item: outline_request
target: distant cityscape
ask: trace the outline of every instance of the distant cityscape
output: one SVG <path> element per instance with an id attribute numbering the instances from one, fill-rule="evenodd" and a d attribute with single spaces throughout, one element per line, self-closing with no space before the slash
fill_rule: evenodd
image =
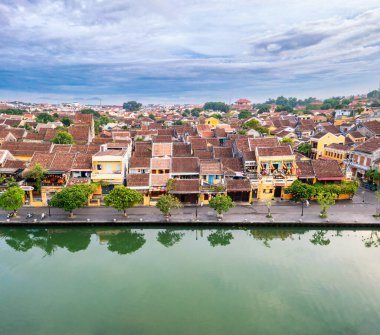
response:
<path id="1" fill-rule="evenodd" d="M 201 105 L 190 104 L 166 105 L 143 105 L 136 101 L 129 101 L 120 106 L 108 105 L 82 105 L 78 103 L 39 104 L 14 101 L 0 103 L 0 163 L 1 187 L 5 190 L 15 181 L 26 193 L 25 204 L 32 206 L 47 206 L 51 198 L 62 189 L 77 185 L 97 183 L 98 188 L 92 192 L 88 202 L 88 206 L 101 206 L 104 197 L 120 184 L 141 194 L 144 206 L 155 205 L 162 196 L 170 194 L 184 204 L 209 204 L 215 196 L 226 196 L 236 203 L 251 203 L 257 200 L 262 201 L 299 199 L 302 185 L 321 190 L 333 191 L 334 199 L 350 199 L 355 194 L 359 181 L 374 191 L 379 188 L 380 140 L 380 91 L 375 90 L 367 94 L 347 97 L 337 97 L 321 100 L 314 98 L 303 99 L 279 97 L 257 105 L 244 97 L 231 104 L 220 102 L 207 102 Z M 39 180 L 35 175 L 38 168 L 44 170 Z"/>

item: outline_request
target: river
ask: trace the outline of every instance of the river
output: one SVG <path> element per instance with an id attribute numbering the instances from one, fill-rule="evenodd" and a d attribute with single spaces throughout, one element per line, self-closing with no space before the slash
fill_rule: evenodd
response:
<path id="1" fill-rule="evenodd" d="M 380 231 L 322 231 L 295 229 L 146 229 L 98 227 L 94 228 L 46 229 L 0 229 L 0 334 L 56 335 L 67 334 L 89 335 L 120 334 L 316 334 L 368 335 L 380 333 L 380 247 Z"/>

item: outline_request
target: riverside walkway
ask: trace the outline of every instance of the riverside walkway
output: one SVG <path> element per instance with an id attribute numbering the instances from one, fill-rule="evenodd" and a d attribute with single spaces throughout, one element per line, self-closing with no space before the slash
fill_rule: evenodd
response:
<path id="1" fill-rule="evenodd" d="M 281 201 L 273 202 L 271 208 L 272 218 L 267 218 L 268 209 L 265 202 L 255 202 L 251 205 L 238 205 L 225 214 L 221 222 L 217 219 L 215 211 L 207 206 L 186 206 L 180 209 L 173 210 L 170 221 L 166 222 L 163 216 L 157 208 L 140 206 L 129 209 L 127 219 L 119 212 L 112 208 L 102 207 L 85 207 L 74 211 L 75 217 L 70 219 L 67 213 L 60 209 L 50 208 L 50 217 L 48 207 L 24 207 L 18 211 L 18 217 L 7 220 L 5 211 L 0 211 L 0 225 L 20 225 L 24 224 L 31 225 L 77 225 L 81 224 L 88 225 L 107 225 L 111 224 L 120 225 L 124 224 L 129 225 L 169 224 L 190 225 L 211 225 L 215 224 L 222 225 L 270 225 L 287 226 L 291 225 L 316 226 L 365 226 L 380 227 L 380 218 L 374 218 L 377 208 L 377 200 L 373 192 L 360 189 L 352 200 L 340 201 L 329 209 L 327 219 L 319 218 L 320 208 L 316 202 L 311 202 L 310 206 L 304 208 L 304 215 L 301 217 L 301 205 L 290 201 Z M 26 213 L 34 213 L 33 218 L 26 219 Z M 41 213 L 45 213 L 45 218 L 41 220 Z"/>

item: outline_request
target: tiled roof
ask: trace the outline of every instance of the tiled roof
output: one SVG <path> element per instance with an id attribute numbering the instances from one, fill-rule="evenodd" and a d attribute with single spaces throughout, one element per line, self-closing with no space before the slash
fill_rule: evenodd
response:
<path id="1" fill-rule="evenodd" d="M 169 143 L 173 142 L 172 136 L 170 135 L 157 135 L 152 138 L 152 141 L 155 143 Z"/>
<path id="2" fill-rule="evenodd" d="M 23 156 L 32 157 L 35 152 L 49 152 L 52 145 L 51 143 L 44 143 L 22 142 L 5 142 L 1 145 L 1 149 L 5 150 L 9 150 L 14 156 Z"/>
<path id="3" fill-rule="evenodd" d="M 170 178 L 170 174 L 150 174 L 150 181 L 149 185 L 152 186 L 166 186 L 167 183 Z"/>
<path id="4" fill-rule="evenodd" d="M 153 143 L 152 146 L 152 156 L 156 156 L 160 157 L 165 156 L 172 156 L 172 147 L 173 149 L 172 143 Z"/>
<path id="5" fill-rule="evenodd" d="M 90 126 L 87 124 L 73 124 L 75 125 L 71 125 L 68 129 L 69 135 L 70 133 L 73 137 L 75 142 L 82 143 L 87 143 L 89 139 L 90 131 Z"/>
<path id="6" fill-rule="evenodd" d="M 222 162 L 224 173 L 229 175 L 237 173 L 242 173 L 244 168 L 243 169 L 243 164 L 240 158 L 225 158 L 221 160 Z"/>
<path id="7" fill-rule="evenodd" d="M 223 174 L 221 163 L 215 160 L 211 160 L 205 161 L 207 160 L 201 160 L 200 163 L 200 174 L 203 175 L 219 175 Z"/>
<path id="8" fill-rule="evenodd" d="M 75 154 L 69 153 L 57 153 L 53 154 L 49 154 L 49 155 L 53 155 L 53 158 L 48 169 L 51 171 L 70 171 L 72 167 L 75 158 Z"/>
<path id="9" fill-rule="evenodd" d="M 243 153 L 243 157 L 244 161 L 256 161 L 255 151 L 244 151 Z"/>
<path id="10" fill-rule="evenodd" d="M 152 157 L 152 143 L 150 142 L 135 142 L 135 149 L 134 156 L 139 157 Z"/>
<path id="11" fill-rule="evenodd" d="M 151 161 L 150 165 L 151 169 L 164 170 L 170 169 L 171 165 L 171 158 L 153 157 L 152 159 L 151 157 Z"/>
<path id="12" fill-rule="evenodd" d="M 376 121 L 371 121 L 363 123 L 364 128 L 365 127 L 369 130 L 376 135 L 380 135 L 380 122 Z"/>
<path id="13" fill-rule="evenodd" d="M 133 156 L 129 161 L 129 168 L 149 168 L 150 166 L 150 157 L 139 157 Z"/>
<path id="14" fill-rule="evenodd" d="M 77 153 L 74 160 L 72 167 L 72 170 L 82 170 L 80 171 L 88 170 L 92 170 L 92 154 L 82 153 Z"/>
<path id="15" fill-rule="evenodd" d="M 347 151 L 351 148 L 347 145 L 335 143 L 333 143 L 325 147 L 325 149 L 333 149 L 338 150 Z"/>
<path id="16" fill-rule="evenodd" d="M 191 138 L 190 141 L 193 152 L 195 150 L 207 150 L 207 143 L 206 139 L 200 138 Z"/>
<path id="17" fill-rule="evenodd" d="M 13 160 L 7 159 L 3 166 L 3 168 L 10 168 L 25 169 L 26 165 L 26 163 L 25 161 L 17 160 Z"/>
<path id="18" fill-rule="evenodd" d="M 107 150 L 103 151 L 100 151 L 94 154 L 93 156 L 95 157 L 110 156 L 114 156 L 123 157 L 128 153 L 124 150 Z"/>
<path id="19" fill-rule="evenodd" d="M 344 178 L 343 174 L 339 166 L 339 163 L 335 160 L 312 160 L 311 163 L 313 167 L 316 177 L 319 180 L 343 180 Z"/>
<path id="20" fill-rule="evenodd" d="M 191 156 L 191 145 L 189 144 L 184 143 L 180 142 L 174 142 L 173 145 L 173 157 L 186 157 Z"/>
<path id="21" fill-rule="evenodd" d="M 213 147 L 213 157 L 214 159 L 227 158 L 231 158 L 233 157 L 232 148 L 228 147 Z"/>
<path id="22" fill-rule="evenodd" d="M 197 157 L 173 157 L 172 160 L 172 173 L 199 173 L 199 158 Z"/>
<path id="23" fill-rule="evenodd" d="M 309 178 L 314 178 L 315 176 L 314 170 L 310 160 L 308 161 L 297 161 L 297 168 L 298 166 L 297 172 L 298 178 L 303 179 L 307 179 L 305 178 L 311 179 Z"/>
<path id="24" fill-rule="evenodd" d="M 150 174 L 129 174 L 127 177 L 127 186 L 130 187 L 144 187 L 149 188 L 149 184 Z"/>
<path id="25" fill-rule="evenodd" d="M 363 152 L 366 153 L 370 153 L 370 154 L 380 149 L 380 137 L 373 137 L 356 147 L 355 151 Z"/>
<path id="26" fill-rule="evenodd" d="M 293 152 L 290 146 L 288 144 L 287 146 L 267 147 L 258 147 L 256 148 L 258 157 L 269 156 L 284 156 L 293 155 Z"/>
<path id="27" fill-rule="evenodd" d="M 349 135 L 355 139 L 356 138 L 361 138 L 366 137 L 358 131 L 351 131 L 353 132 L 349 132 Z"/>
<path id="28" fill-rule="evenodd" d="M 277 138 L 273 137 L 261 137 L 257 138 L 250 138 L 248 139 L 249 145 L 249 149 L 250 151 L 254 151 L 256 148 L 257 147 L 275 147 L 279 146 L 279 142 Z"/>
<path id="29" fill-rule="evenodd" d="M 200 187 L 199 183 L 199 179 L 185 179 L 179 180 L 181 179 L 175 179 L 173 183 L 171 188 L 170 193 L 177 194 L 199 193 L 199 189 Z"/>
<path id="30" fill-rule="evenodd" d="M 93 120 L 93 115 L 91 114 L 87 114 L 77 113 L 75 114 L 74 123 L 80 123 L 91 124 Z"/>
<path id="31" fill-rule="evenodd" d="M 193 152 L 194 157 L 197 157 L 202 160 L 207 159 L 207 160 L 212 159 L 212 153 L 211 151 L 203 150 L 194 150 L 194 154 Z"/>
<path id="32" fill-rule="evenodd" d="M 227 192 L 250 192 L 251 190 L 251 184 L 249 179 L 237 179 L 227 178 L 226 180 L 226 184 Z"/>

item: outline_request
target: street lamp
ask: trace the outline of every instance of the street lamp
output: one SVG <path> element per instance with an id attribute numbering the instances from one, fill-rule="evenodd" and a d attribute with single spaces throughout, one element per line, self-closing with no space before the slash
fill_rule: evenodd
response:
<path id="1" fill-rule="evenodd" d="M 50 212 L 51 205 L 51 201 L 49 200 L 47 201 L 48 207 L 48 215 L 51 216 L 51 210 Z"/>

